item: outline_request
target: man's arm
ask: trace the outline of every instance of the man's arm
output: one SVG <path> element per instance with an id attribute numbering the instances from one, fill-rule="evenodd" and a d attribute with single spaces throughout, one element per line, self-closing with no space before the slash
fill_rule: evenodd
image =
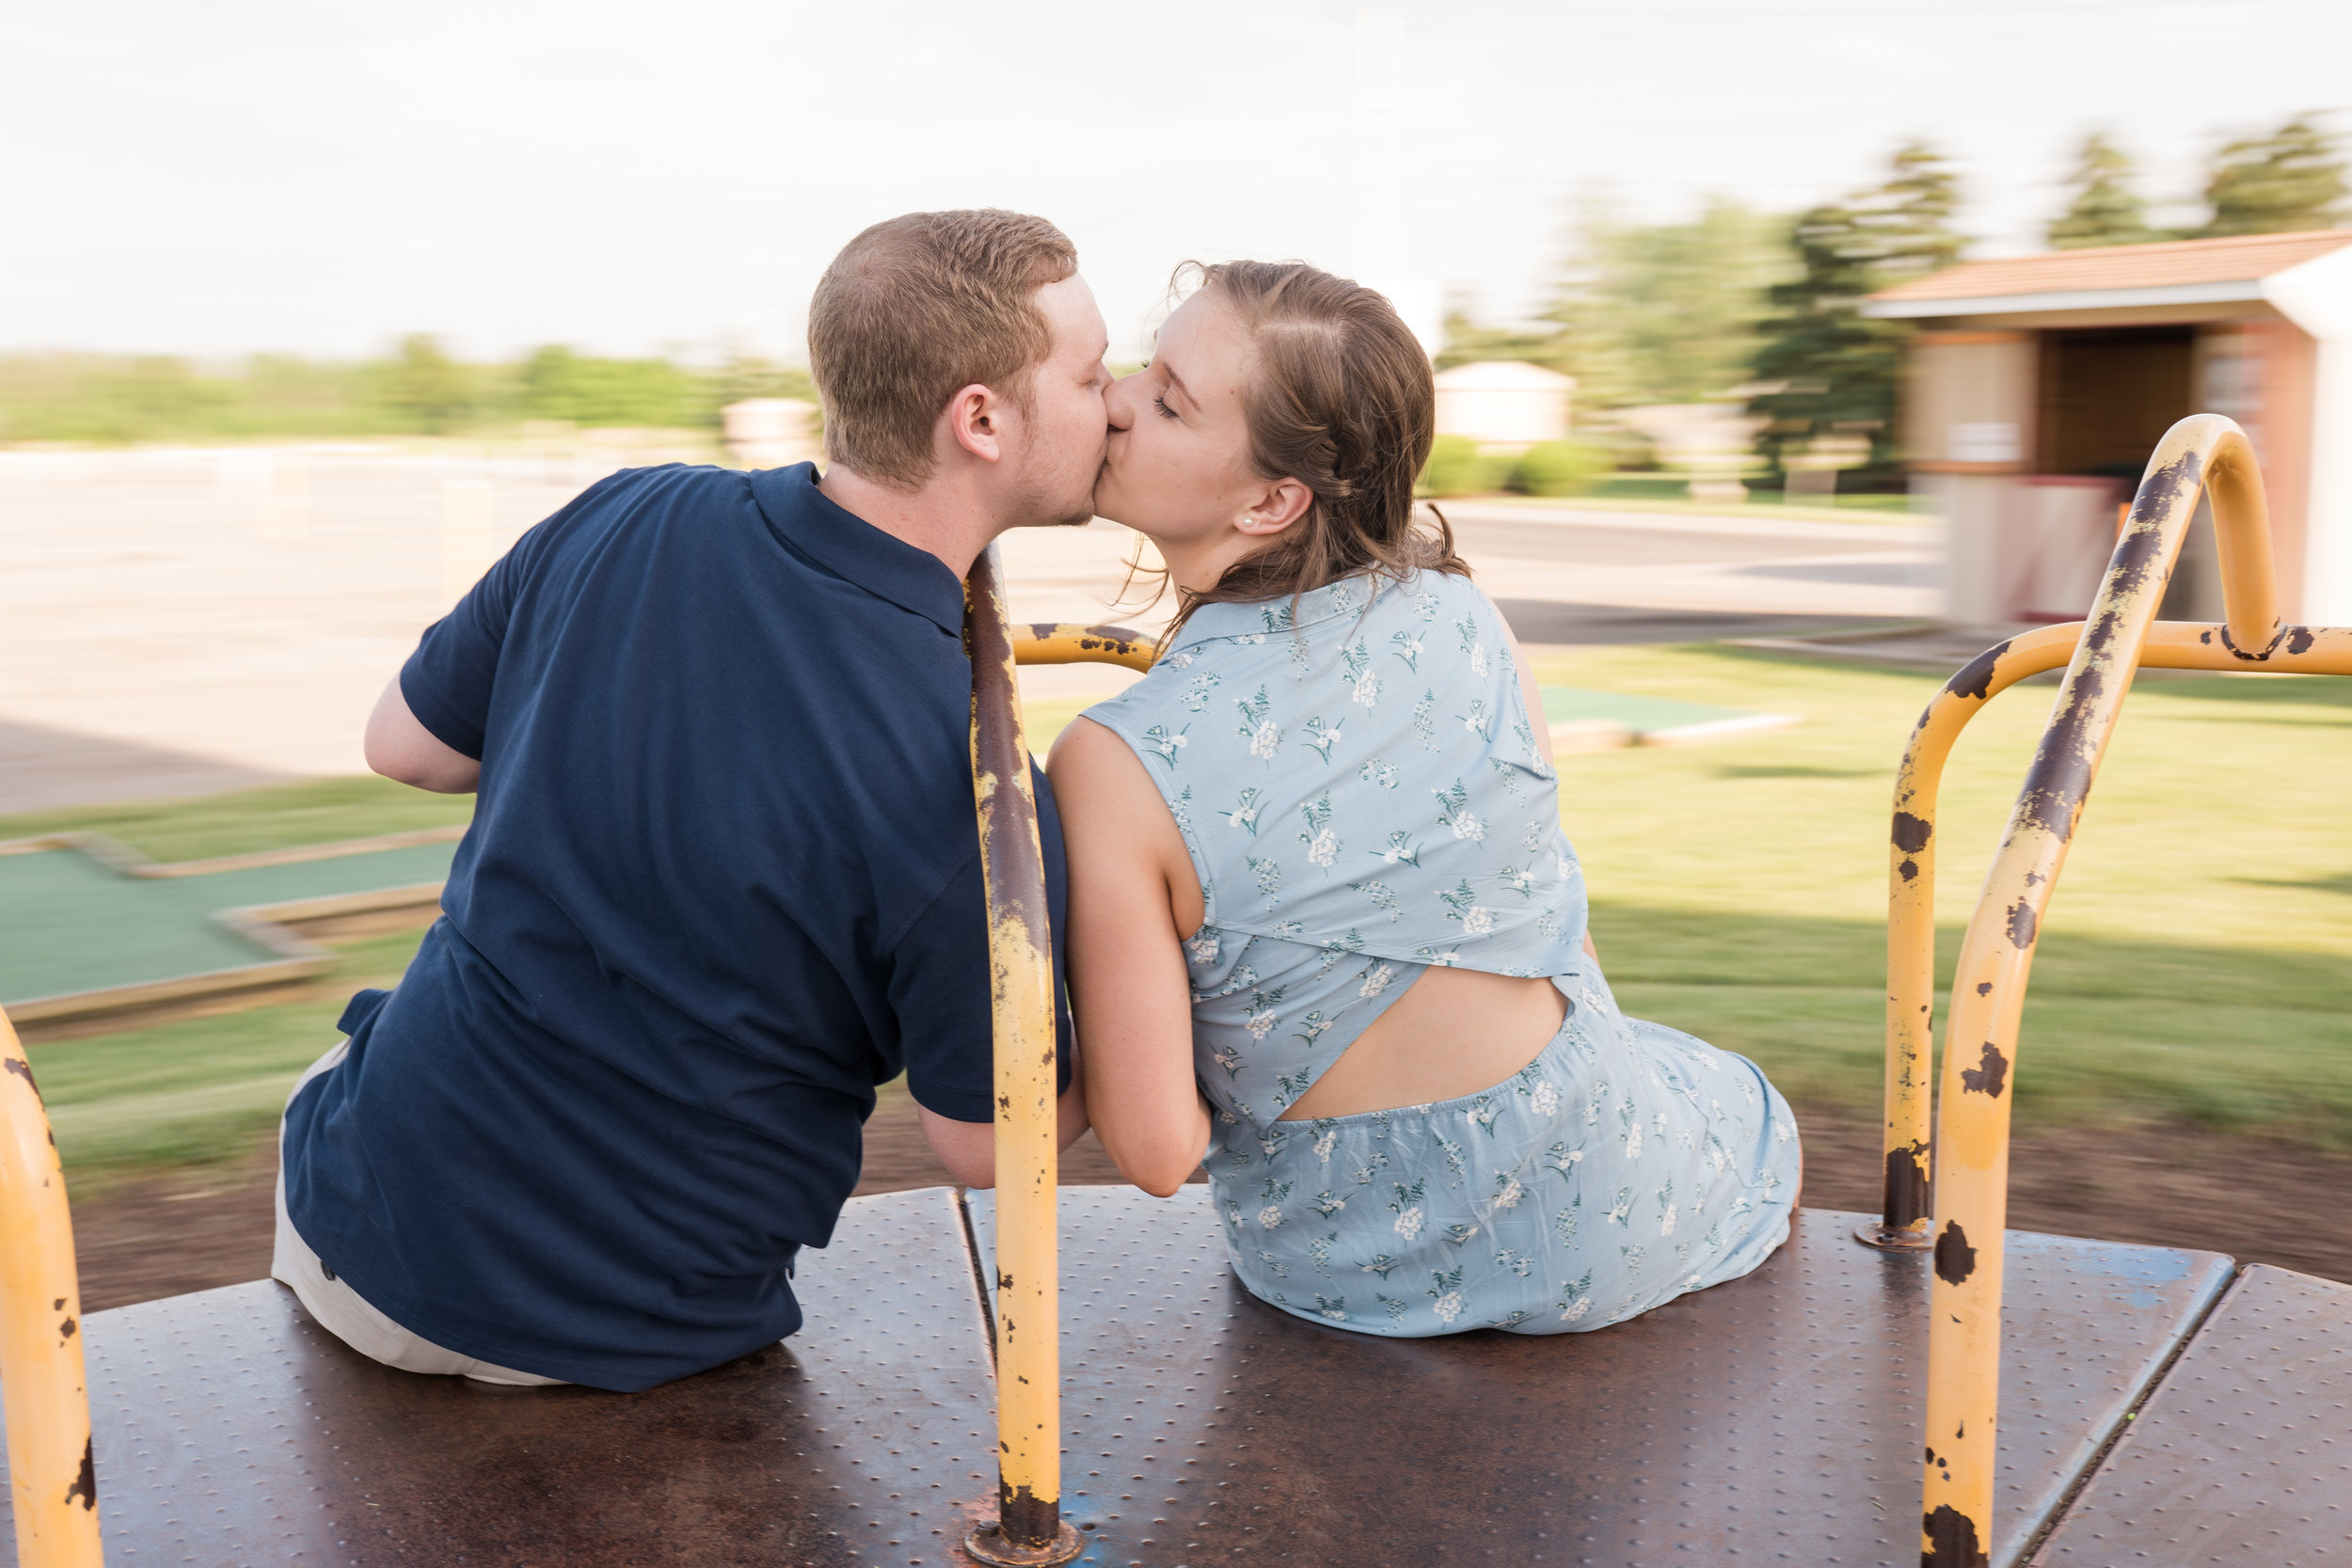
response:
<path id="1" fill-rule="evenodd" d="M 931 1148 L 957 1183 L 971 1188 L 988 1189 L 995 1184 L 993 1123 L 961 1122 L 917 1105 L 921 1127 Z M 1066 1149 L 1089 1129 L 1078 1063 L 1073 1059 L 1071 1084 L 1057 1101 L 1058 1148 Z"/>
<path id="2" fill-rule="evenodd" d="M 447 745 L 424 727 L 408 707 L 397 673 L 384 689 L 366 725 L 363 752 L 368 766 L 378 774 L 429 791 L 454 794 L 469 793 L 477 789 L 481 762 Z"/>

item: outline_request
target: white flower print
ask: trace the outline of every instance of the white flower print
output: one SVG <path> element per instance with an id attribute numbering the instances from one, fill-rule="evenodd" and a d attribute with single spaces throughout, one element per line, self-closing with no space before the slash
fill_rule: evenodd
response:
<path id="1" fill-rule="evenodd" d="M 1407 630 L 1400 630 L 1391 635 L 1391 653 L 1405 663 L 1409 671 L 1418 673 L 1418 660 L 1423 650 L 1423 644 L 1420 639 Z"/>
<path id="2" fill-rule="evenodd" d="M 1568 1207 L 1554 1213 L 1553 1220 L 1554 1237 L 1564 1244 L 1571 1243 L 1577 1234 L 1581 1216 L 1581 1194 L 1572 1196 Z"/>
<path id="3" fill-rule="evenodd" d="M 1423 749 L 1432 752 L 1439 750 L 1434 735 L 1434 717 L 1436 703 L 1434 690 L 1427 690 L 1413 709 L 1411 719 L 1412 726 L 1421 740 Z"/>
<path id="4" fill-rule="evenodd" d="M 1311 1010 L 1300 1021 L 1301 1028 L 1295 1037 L 1310 1047 L 1324 1033 L 1333 1026 L 1333 1021 L 1326 1019 L 1320 1008 Z"/>
<path id="5" fill-rule="evenodd" d="M 1489 933 L 1493 927 L 1492 912 L 1485 908 L 1472 906 L 1462 914 L 1463 934 L 1468 938 Z"/>
<path id="6" fill-rule="evenodd" d="M 1398 770 L 1394 766 L 1383 763 L 1379 758 L 1375 757 L 1368 760 L 1359 770 L 1359 781 L 1392 790 L 1398 786 Z"/>
<path id="7" fill-rule="evenodd" d="M 1223 1045 L 1212 1053 L 1212 1060 L 1226 1070 L 1230 1077 L 1238 1075 L 1242 1063 L 1238 1053 L 1232 1045 Z"/>
<path id="8" fill-rule="evenodd" d="M 1555 942 L 1565 942 L 1564 928 L 1553 911 L 1548 909 L 1538 913 L 1534 926 L 1539 933 Z"/>
<path id="9" fill-rule="evenodd" d="M 1367 971 L 1359 991 L 1359 998 L 1371 998 L 1379 995 L 1394 979 L 1396 972 L 1391 964 L 1380 963 Z"/>
<path id="10" fill-rule="evenodd" d="M 1233 809 L 1220 813 L 1231 827 L 1243 830 L 1254 836 L 1257 831 L 1257 822 L 1262 810 L 1261 792 L 1253 786 L 1241 790 Z"/>
<path id="11" fill-rule="evenodd" d="M 1345 933 L 1324 943 L 1321 949 L 1321 958 L 1316 972 L 1318 979 L 1327 974 L 1343 958 L 1361 952 L 1365 943 L 1359 929 L 1351 927 Z M 1358 884 L 1350 884 L 1352 889 Z"/>
<path id="12" fill-rule="evenodd" d="M 1266 689 L 1262 685 L 1252 698 L 1236 700 L 1235 705 L 1243 719 L 1239 733 L 1250 741 L 1249 752 L 1253 757 L 1270 761 L 1281 741 L 1281 728 L 1269 715 L 1271 706 Z"/>
<path id="13" fill-rule="evenodd" d="M 1279 863 L 1269 859 L 1253 857 L 1246 857 L 1247 863 L 1255 874 L 1257 887 L 1260 893 L 1272 901 L 1278 893 L 1281 879 L 1281 869 Z"/>
<path id="14" fill-rule="evenodd" d="M 1339 1238 L 1339 1231 L 1335 1229 L 1310 1241 L 1309 1253 L 1311 1263 L 1319 1274 L 1328 1275 L 1331 1250 Z"/>
<path id="15" fill-rule="evenodd" d="M 1391 1272 L 1401 1264 L 1402 1260 L 1384 1253 L 1375 1254 L 1372 1259 L 1360 1262 L 1357 1265 L 1360 1272 L 1376 1274 L 1384 1280 L 1388 1278 Z"/>
<path id="16" fill-rule="evenodd" d="M 1369 709 L 1376 705 L 1379 688 L 1376 674 L 1371 667 L 1371 657 L 1367 645 L 1360 641 L 1352 646 L 1342 648 L 1342 657 L 1351 688 L 1350 703 Z"/>
<path id="17" fill-rule="evenodd" d="M 1509 890 L 1518 894 L 1523 898 L 1532 896 L 1534 881 L 1534 874 L 1532 868 L 1524 870 L 1506 864 L 1501 874 L 1501 879 Z"/>
<path id="18" fill-rule="evenodd" d="M 1466 1161 L 1463 1146 L 1440 1133 L 1436 1136 L 1452 1177 L 1458 1180 L 1466 1171 Z"/>
<path id="19" fill-rule="evenodd" d="M 1323 1218 L 1328 1219 L 1345 1209 L 1345 1201 L 1327 1190 L 1318 1193 L 1311 1205 Z"/>
<path id="20" fill-rule="evenodd" d="M 1484 645 L 1473 645 L 1470 651 L 1470 665 L 1471 673 L 1474 676 L 1483 677 L 1489 673 L 1489 666 Z"/>
<path id="21" fill-rule="evenodd" d="M 1436 895 L 1448 906 L 1447 919 L 1457 922 L 1465 937 L 1474 937 L 1487 934 L 1492 931 L 1494 923 L 1491 911 L 1476 905 L 1474 891 L 1466 879 L 1451 891 L 1440 890 Z"/>
<path id="22" fill-rule="evenodd" d="M 1564 1142 L 1554 1142 L 1547 1151 L 1546 1165 L 1573 1184 L 1575 1167 L 1584 1160 L 1583 1151 L 1580 1148 L 1571 1148 Z"/>
<path id="23" fill-rule="evenodd" d="M 1540 821 L 1530 821 L 1523 830 L 1520 840 L 1522 847 L 1530 851 L 1540 850 L 1547 832 L 1546 825 Z"/>
<path id="24" fill-rule="evenodd" d="M 1180 672 L 1189 668 L 1196 661 L 1197 656 L 1190 652 L 1177 652 L 1169 655 L 1162 661 L 1167 667 Z"/>
<path id="25" fill-rule="evenodd" d="M 1315 750 L 1324 763 L 1329 764 L 1333 747 L 1342 737 L 1342 721 L 1327 721 L 1319 717 L 1311 717 L 1307 722 L 1304 733 L 1308 744 Z"/>
<path id="26" fill-rule="evenodd" d="M 1327 1297 L 1317 1293 L 1316 1300 L 1318 1316 L 1335 1322 L 1347 1322 L 1344 1297 Z"/>
<path id="27" fill-rule="evenodd" d="M 1539 1079 L 1531 1092 L 1530 1109 L 1538 1117 L 1549 1117 L 1558 1112 L 1560 1102 L 1557 1088 L 1547 1079 Z"/>
<path id="28" fill-rule="evenodd" d="M 1319 1163 L 1327 1164 L 1335 1148 L 1337 1137 L 1336 1130 L 1327 1129 L 1319 1133 L 1311 1147 Z"/>
<path id="29" fill-rule="evenodd" d="M 1270 991 L 1254 991 L 1246 1022 L 1248 1029 L 1253 1039 L 1262 1040 L 1279 1022 L 1275 1006 L 1279 1003 L 1283 988 L 1276 988 Z"/>
<path id="30" fill-rule="evenodd" d="M 1203 964 L 1213 962 L 1218 957 L 1221 945 L 1220 932 L 1212 927 L 1204 927 L 1185 942 L 1187 955 L 1194 963 Z"/>
<path id="31" fill-rule="evenodd" d="M 1335 860 L 1340 845 L 1338 837 L 1328 825 L 1332 813 L 1329 795 L 1326 794 L 1322 799 L 1302 808 L 1306 828 L 1298 834 L 1299 841 L 1308 846 L 1307 854 L 1310 863 L 1327 870 Z"/>
<path id="32" fill-rule="evenodd" d="M 1397 1234 L 1408 1243 L 1417 1237 L 1423 1226 L 1424 1217 L 1422 1206 L 1425 1191 L 1425 1179 L 1416 1180 L 1408 1186 L 1401 1183 L 1393 1185 L 1398 1197 L 1388 1206 L 1397 1214 L 1392 1227 Z"/>
<path id="33" fill-rule="evenodd" d="M 1221 681 L 1221 676 L 1214 671 L 1205 671 L 1194 676 L 1187 686 L 1182 700 L 1187 711 L 1198 713 L 1204 709 L 1209 694 Z"/>
<path id="34" fill-rule="evenodd" d="M 1660 1236 L 1664 1237 L 1673 1235 L 1676 1228 L 1677 1212 L 1673 1199 L 1673 1183 L 1670 1178 L 1656 1196 L 1660 1212 Z"/>
<path id="35" fill-rule="evenodd" d="M 1258 1221 L 1262 1227 L 1270 1230 L 1277 1228 L 1281 1225 L 1283 1217 L 1281 1210 L 1278 1204 L 1262 1207 L 1258 1216 Z"/>
<path id="36" fill-rule="evenodd" d="M 1464 1294 L 1461 1288 L 1462 1268 L 1458 1266 L 1454 1270 L 1442 1274 L 1432 1272 L 1434 1286 L 1428 1293 L 1436 1298 L 1433 1309 L 1440 1322 L 1450 1325 L 1464 1308 Z"/>
<path id="37" fill-rule="evenodd" d="M 1479 626 L 1475 617 L 1464 617 L 1452 623 L 1459 640 L 1460 650 L 1469 654 L 1479 646 Z"/>
<path id="38" fill-rule="evenodd" d="M 1486 705 L 1483 699 L 1473 699 L 1470 704 L 1470 714 L 1456 716 L 1457 721 L 1461 723 L 1467 732 L 1474 736 L 1483 742 L 1490 742 L 1492 737 L 1492 721 L 1486 710 Z"/>
<path id="39" fill-rule="evenodd" d="M 1492 1201 L 1497 1209 L 1514 1209 L 1525 1195 L 1525 1190 L 1515 1172 L 1500 1171 L 1495 1173 L 1496 1194 Z"/>
<path id="40" fill-rule="evenodd" d="M 1392 925 L 1401 919 L 1401 906 L 1393 892 L 1379 881 L 1349 882 L 1349 889 L 1365 896 L 1377 908 L 1387 912 L 1390 921 Z"/>
<path id="41" fill-rule="evenodd" d="M 1375 1292 L 1376 1299 L 1381 1302 L 1389 1319 L 1392 1322 L 1401 1321 L 1408 1309 L 1408 1304 L 1402 1298 L 1391 1298 L 1381 1292 Z"/>
<path id="42" fill-rule="evenodd" d="M 1164 725 L 1152 725 L 1145 732 L 1144 738 L 1148 749 L 1154 752 L 1172 768 L 1178 762 L 1177 752 L 1188 743 L 1184 730 L 1171 732 Z"/>
<path id="43" fill-rule="evenodd" d="M 1591 1306 L 1592 1271 L 1588 1269 L 1581 1278 L 1574 1282 L 1563 1282 L 1557 1305 L 1562 1322 L 1573 1322 L 1581 1320 Z"/>
<path id="44" fill-rule="evenodd" d="M 1450 789 L 1430 791 L 1439 805 L 1438 824 L 1448 828 L 1456 840 L 1482 841 L 1486 835 L 1486 827 L 1470 808 L 1470 799 L 1464 781 L 1458 777 Z"/>
<path id="45" fill-rule="evenodd" d="M 1514 1248 L 1500 1248 L 1493 1257 L 1496 1266 L 1505 1269 L 1519 1277 L 1527 1277 L 1533 1273 L 1534 1260 Z"/>
<path id="46" fill-rule="evenodd" d="M 1460 955 L 1458 950 L 1450 949 L 1442 950 L 1425 946 L 1416 949 L 1416 956 L 1422 961 L 1436 967 L 1452 968 L 1460 964 Z"/>
<path id="47" fill-rule="evenodd" d="M 1257 1255 L 1274 1276 L 1286 1278 L 1288 1275 L 1287 1267 L 1269 1250 L 1260 1249 Z"/>
<path id="48" fill-rule="evenodd" d="M 1620 1187 L 1615 1195 L 1606 1216 L 1609 1223 L 1620 1226 L 1629 1226 L 1632 1198 L 1632 1189 Z"/>

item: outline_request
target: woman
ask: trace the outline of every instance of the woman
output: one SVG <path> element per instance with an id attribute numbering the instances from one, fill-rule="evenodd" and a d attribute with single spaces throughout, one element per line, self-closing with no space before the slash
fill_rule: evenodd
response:
<path id="1" fill-rule="evenodd" d="M 1111 388 L 1112 432 L 1095 505 L 1157 545 L 1182 610 L 1147 677 L 1068 727 L 1049 765 L 1069 848 L 1072 983 L 1092 1123 L 1125 1177 L 1165 1196 L 1204 1162 L 1237 1275 L 1256 1295 L 1295 1314 L 1367 1333 L 1419 1337 L 1491 1326 L 1539 1334 L 1600 1327 L 1755 1268 L 1787 1236 L 1800 1165 L 1787 1103 L 1748 1061 L 1617 1011 L 1587 940 L 1581 874 L 1560 832 L 1557 783 L 1534 687 L 1507 627 L 1453 552 L 1450 530 L 1415 527 L 1411 486 L 1431 448 L 1434 391 L 1423 353 L 1381 295 L 1304 265 L 1237 262 L 1200 268 L 1200 287 L 1165 324 L 1152 365 Z"/>

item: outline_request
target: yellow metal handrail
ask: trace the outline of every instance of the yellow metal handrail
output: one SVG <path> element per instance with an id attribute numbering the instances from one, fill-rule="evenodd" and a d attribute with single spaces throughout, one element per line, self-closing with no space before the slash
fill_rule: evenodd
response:
<path id="1" fill-rule="evenodd" d="M 1056 1008 L 1045 879 L 1038 818 L 1018 700 L 1016 663 L 1108 662 L 1148 670 L 1153 652 L 1152 641 L 1125 629 L 1036 623 L 1014 634 L 1005 606 L 994 547 L 977 560 L 967 581 L 965 636 L 973 672 L 971 747 L 989 929 L 996 1105 L 995 1333 L 1000 1466 L 998 1521 L 970 1532 L 964 1549 L 984 1564 L 1029 1567 L 1068 1562 L 1084 1549 L 1082 1538 L 1059 1517 L 1060 1451 L 1057 1236 L 1057 1138 Z"/>
<path id="2" fill-rule="evenodd" d="M 2352 674 L 2352 630 L 2280 626 L 2263 483 L 2249 441 L 2231 420 L 2203 414 L 2176 423 L 2154 451 L 2088 620 L 2042 629 L 1993 648 L 1945 686 L 1915 726 L 1899 775 L 1890 868 L 1885 1215 L 1866 1241 L 1933 1247 L 1921 1543 L 1925 1568 L 1979 1568 L 1989 1560 L 2010 1095 L 2019 1022 L 2041 920 L 2131 680 L 2138 667 Z M 1937 785 L 1952 743 L 1971 717 L 2008 685 L 2064 661 L 2069 667 L 1962 946 L 1952 992 L 1931 1160 L 1926 1086 L 1933 985 L 1933 834 Z M 2227 620 L 2210 626 L 2153 620 L 2201 492 L 2212 499 Z"/>
<path id="3" fill-rule="evenodd" d="M 75 1257 L 68 1201 L 56 1148 L 25 1053 L 6 1017 L 0 1014 L 0 1395 L 4 1397 L 17 1561 L 21 1568 L 100 1568 L 103 1563 Z"/>

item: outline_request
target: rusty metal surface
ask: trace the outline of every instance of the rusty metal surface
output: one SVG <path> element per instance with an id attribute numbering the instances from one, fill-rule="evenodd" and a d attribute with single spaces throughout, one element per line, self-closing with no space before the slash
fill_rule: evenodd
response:
<path id="1" fill-rule="evenodd" d="M 1084 1562 L 1108 1568 L 1242 1561 L 1414 1567 L 1449 1563 L 1649 1565 L 1756 1560 L 1820 1564 L 1917 1564 L 1917 1424 L 1923 1391 L 1928 1258 L 1867 1249 L 1850 1239 L 1859 1215 L 1808 1211 L 1794 1241 L 1756 1274 L 1601 1332 L 1534 1338 L 1486 1331 L 1446 1338 L 1396 1341 L 1321 1327 L 1256 1302 L 1232 1280 L 1202 1187 L 1164 1201 L 1123 1188 L 1063 1192 L 1064 1515 L 1094 1537 Z M 1994 1561 L 2012 1563 L 2229 1275 L 2220 1256 L 2012 1233 L 2000 1455 L 2001 1528 Z M 973 1194 L 973 1222 L 985 1245 L 991 1205 Z"/>
<path id="2" fill-rule="evenodd" d="M 830 1249 L 803 1252 L 798 1282 L 808 1323 L 785 1343 L 697 1377 L 635 1396 L 575 1388 L 507 1389 L 379 1368 L 316 1329 L 282 1288 L 263 1281 L 95 1314 L 87 1323 L 101 1510 L 109 1563 L 227 1568 L 395 1564 L 596 1568 L 623 1564 L 942 1564 L 977 1511 L 993 1513 L 993 1385 L 969 1250 L 950 1192 L 931 1190 L 852 1200 Z"/>
<path id="3" fill-rule="evenodd" d="M 2037 1556 L 2037 1564 L 2080 1568 L 2112 1564 L 2264 1568 L 2352 1560 L 2352 1286 L 2258 1265 L 2237 1282 L 2166 1377 Z"/>

